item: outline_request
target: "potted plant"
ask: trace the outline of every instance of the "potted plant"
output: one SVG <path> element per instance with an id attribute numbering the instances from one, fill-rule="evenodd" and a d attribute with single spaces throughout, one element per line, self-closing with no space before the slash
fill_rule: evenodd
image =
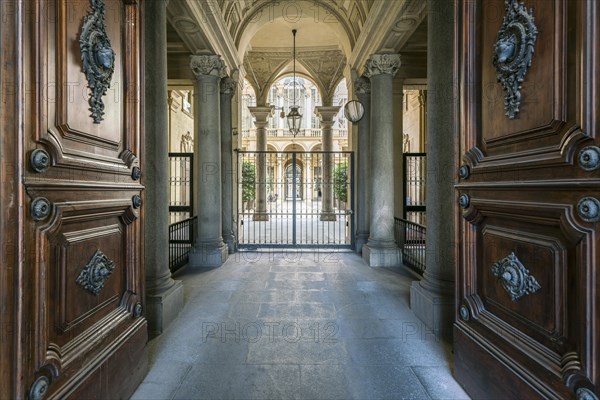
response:
<path id="1" fill-rule="evenodd" d="M 256 192 L 256 168 L 255 164 L 249 161 L 244 161 L 242 165 L 242 207 L 244 210 L 244 204 L 246 205 L 245 209 L 249 210 L 254 208 L 254 203 Z"/>
<path id="2" fill-rule="evenodd" d="M 334 195 L 338 202 L 338 209 L 345 209 L 348 198 L 348 170 L 347 165 L 345 162 L 335 166 L 333 173 L 334 189 Z"/>

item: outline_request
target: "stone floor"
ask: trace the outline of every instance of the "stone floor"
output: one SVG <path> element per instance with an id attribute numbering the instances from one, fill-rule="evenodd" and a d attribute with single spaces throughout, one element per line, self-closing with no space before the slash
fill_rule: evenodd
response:
<path id="1" fill-rule="evenodd" d="M 449 345 L 436 339 L 409 310 L 410 276 L 394 270 L 369 268 L 359 256 L 348 252 L 298 253 L 236 253 L 218 269 L 182 270 L 177 278 L 184 281 L 185 307 L 175 321 L 163 334 L 149 343 L 150 371 L 132 399 L 469 399 L 452 376 L 452 353 Z"/>

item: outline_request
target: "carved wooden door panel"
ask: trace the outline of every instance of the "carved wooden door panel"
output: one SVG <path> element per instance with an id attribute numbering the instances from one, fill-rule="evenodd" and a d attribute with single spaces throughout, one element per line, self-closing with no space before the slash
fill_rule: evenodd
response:
<path id="1" fill-rule="evenodd" d="M 595 399 L 600 385 L 600 252 L 598 238 L 600 231 L 600 143 L 598 121 L 600 110 L 600 65 L 598 46 L 600 42 L 600 4 L 595 0 L 524 0 L 524 5 L 515 0 L 456 1 L 456 70 L 460 93 L 459 102 L 460 162 L 456 187 L 457 239 L 457 313 L 455 327 L 455 371 L 458 380 L 474 398 L 521 399 Z"/>
<path id="2" fill-rule="evenodd" d="M 17 382 L 10 397 L 37 399 L 46 398 L 127 398 L 146 372 L 147 323 L 143 316 L 144 296 L 142 261 L 140 154 L 141 146 L 141 6 L 137 0 L 37 0 L 13 2 L 22 22 L 22 106 L 16 108 L 24 126 L 19 139 L 22 144 L 22 215 L 23 233 L 21 275 L 16 287 L 19 306 L 15 378 Z"/>

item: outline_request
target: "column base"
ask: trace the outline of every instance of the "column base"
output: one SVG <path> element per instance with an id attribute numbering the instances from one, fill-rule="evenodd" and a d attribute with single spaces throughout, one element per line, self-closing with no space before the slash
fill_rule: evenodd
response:
<path id="1" fill-rule="evenodd" d="M 410 308 L 421 321 L 425 324 L 428 329 L 432 330 L 437 337 L 440 337 L 452 343 L 454 317 L 455 313 L 453 296 L 442 295 L 428 290 L 422 287 L 419 281 L 413 281 L 410 290 Z"/>
<path id="2" fill-rule="evenodd" d="M 228 246 L 222 242 L 218 245 L 204 244 L 196 244 L 189 254 L 189 258 L 188 267 L 205 267 L 214 268 L 219 267 L 228 259 Z"/>
<path id="3" fill-rule="evenodd" d="M 263 212 L 255 212 L 253 215 L 253 221 L 269 221 L 269 217 L 270 217 L 269 213 Z"/>
<path id="4" fill-rule="evenodd" d="M 146 317 L 148 321 L 149 336 L 153 337 L 162 334 L 166 328 L 177 316 L 183 307 L 184 299 L 183 285 L 181 281 L 174 281 L 174 285 L 160 293 L 147 293 L 146 298 Z"/>
<path id="5" fill-rule="evenodd" d="M 358 254 L 362 254 L 363 247 L 367 244 L 368 240 L 369 233 L 365 233 L 357 233 L 355 237 L 355 252 Z"/>
<path id="6" fill-rule="evenodd" d="M 320 221 L 336 221 L 337 219 L 337 217 L 335 213 L 333 212 L 322 212 L 320 216 Z"/>
<path id="7" fill-rule="evenodd" d="M 400 249 L 396 246 L 376 247 L 368 243 L 362 246 L 362 259 L 371 267 L 402 267 L 402 259 Z"/>
<path id="8" fill-rule="evenodd" d="M 223 239 L 228 249 L 228 253 L 231 254 L 235 253 L 237 250 L 237 242 L 234 235 L 230 234 L 232 235 L 223 235 Z"/>

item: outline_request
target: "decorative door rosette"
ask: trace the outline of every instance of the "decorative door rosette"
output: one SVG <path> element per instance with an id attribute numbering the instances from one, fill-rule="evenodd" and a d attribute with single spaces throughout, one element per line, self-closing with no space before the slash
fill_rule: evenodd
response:
<path id="1" fill-rule="evenodd" d="M 87 264 L 81 271 L 75 282 L 83 288 L 96 295 L 100 293 L 106 281 L 113 271 L 115 267 L 114 262 L 107 257 L 102 251 L 98 249 Z"/>
<path id="2" fill-rule="evenodd" d="M 527 71 L 531 64 L 538 32 L 533 16 L 533 9 L 528 10 L 523 3 L 519 3 L 518 0 L 505 0 L 506 13 L 499 31 L 497 37 L 493 59 L 493 64 L 496 70 L 496 77 L 502 85 L 505 92 L 505 99 L 504 103 L 505 113 L 509 119 L 514 119 L 519 111 L 521 100 L 521 86 Z"/>
<path id="3" fill-rule="evenodd" d="M 115 53 L 111 46 L 106 30 L 104 15 L 105 6 L 103 0 L 91 0 L 91 5 L 90 12 L 84 19 L 83 25 L 79 41 L 82 55 L 83 69 L 88 81 L 88 86 L 91 91 L 89 101 L 91 116 L 95 124 L 99 124 L 103 120 L 104 110 L 104 104 L 102 98 L 106 94 L 110 84 L 114 70 L 115 57 Z"/>
<path id="4" fill-rule="evenodd" d="M 524 296 L 538 291 L 541 287 L 537 281 L 523 265 L 513 252 L 505 258 L 493 264 L 491 268 L 493 275 L 500 280 L 503 287 L 514 301 Z"/>

